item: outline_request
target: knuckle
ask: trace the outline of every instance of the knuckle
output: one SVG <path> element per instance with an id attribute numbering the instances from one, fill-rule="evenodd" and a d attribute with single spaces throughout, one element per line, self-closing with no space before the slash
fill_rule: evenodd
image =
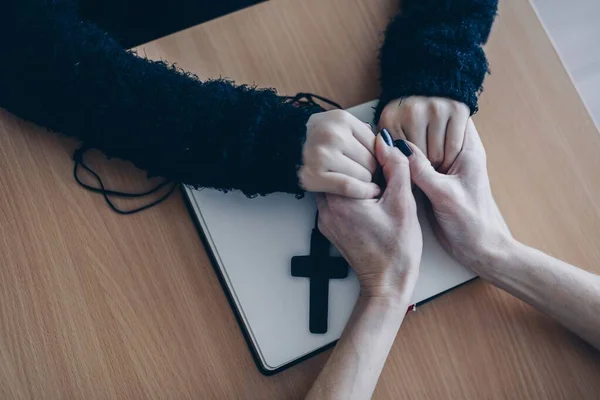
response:
<path id="1" fill-rule="evenodd" d="M 320 147 L 315 148 L 312 154 L 311 159 L 311 165 L 317 168 L 319 168 L 327 163 L 332 157 L 331 151 L 327 149 L 327 148 L 323 146 L 318 146 Z"/>
<path id="2" fill-rule="evenodd" d="M 462 113 L 467 113 L 467 116 L 470 111 L 467 105 L 461 102 L 457 101 L 452 101 L 450 105 L 452 109 L 453 112 Z"/>
<path id="3" fill-rule="evenodd" d="M 380 122 L 384 127 L 388 127 L 395 123 L 398 113 L 399 107 L 396 106 L 392 104 L 390 105 L 385 107 L 382 112 L 380 118 Z"/>
<path id="4" fill-rule="evenodd" d="M 410 127 L 417 125 L 418 119 L 419 119 L 415 113 L 409 110 L 407 111 L 409 112 L 404 113 L 402 117 L 403 125 Z"/>
<path id="5" fill-rule="evenodd" d="M 418 96 L 410 96 L 402 99 L 401 104 L 400 102 L 399 108 L 408 109 L 409 109 L 414 105 L 420 102 L 424 99 L 424 97 Z"/>
<path id="6" fill-rule="evenodd" d="M 425 111 L 423 106 L 419 104 L 414 104 L 407 107 L 405 114 L 404 112 L 402 118 L 405 125 L 409 127 L 415 127 L 421 124 Z"/>
<path id="7" fill-rule="evenodd" d="M 412 102 L 407 105 L 407 110 L 409 114 L 418 115 L 416 116 L 424 114 L 425 110 L 427 106 L 424 102 L 418 102 L 414 101 L 416 102 Z"/>
<path id="8" fill-rule="evenodd" d="M 348 111 L 340 109 L 335 109 L 337 110 L 334 110 L 341 119 L 347 119 L 351 117 L 353 115 L 348 112 Z"/>
<path id="9" fill-rule="evenodd" d="M 448 106 L 446 102 L 443 100 L 436 100 L 431 103 L 430 108 L 431 115 L 437 118 L 439 118 L 446 115 L 448 110 Z"/>
<path id="10" fill-rule="evenodd" d="M 332 118 L 338 122 L 340 122 L 344 123 L 350 120 L 352 116 L 348 111 L 343 110 L 335 109 L 337 110 L 332 110 L 328 112 L 332 113 Z"/>
<path id="11" fill-rule="evenodd" d="M 345 142 L 345 136 L 342 130 L 336 127 L 324 131 L 323 136 L 323 140 L 325 144 L 335 147 L 339 146 Z"/>
<path id="12" fill-rule="evenodd" d="M 354 186 L 355 186 L 353 182 L 349 180 L 344 180 L 344 181 L 340 183 L 340 187 L 339 188 L 340 194 L 341 194 L 345 196 L 351 196 L 351 195 L 354 191 Z"/>
<path id="13" fill-rule="evenodd" d="M 362 181 L 367 182 L 371 182 L 372 178 L 372 173 L 365 169 L 363 169 L 360 171 L 360 175 L 359 179 Z"/>

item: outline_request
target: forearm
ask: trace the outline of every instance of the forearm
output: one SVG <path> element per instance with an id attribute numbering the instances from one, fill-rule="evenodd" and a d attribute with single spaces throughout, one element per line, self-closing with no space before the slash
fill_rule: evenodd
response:
<path id="1" fill-rule="evenodd" d="M 409 299 L 405 298 L 366 297 L 361 295 L 358 300 L 351 317 L 329 360 L 308 394 L 306 399 L 367 399 L 371 397 L 390 350 L 407 310 Z"/>
<path id="2" fill-rule="evenodd" d="M 600 350 L 600 277 L 547 255 L 537 250 L 514 241 L 509 244 L 501 251 L 494 253 L 488 266 L 480 266 L 476 270 L 483 278 L 526 302 L 555 319 L 567 328 Z"/>
<path id="3" fill-rule="evenodd" d="M 385 39 L 380 51 L 380 82 L 382 92 L 376 114 L 377 118 L 385 105 L 391 100 L 414 95 L 446 97 L 467 104 L 473 113 L 477 111 L 477 97 L 482 88 L 482 84 L 488 68 L 487 60 L 481 46 L 487 41 L 497 9 L 497 0 L 407 0 L 402 2 L 402 11 L 388 26 Z"/>
<path id="4" fill-rule="evenodd" d="M 221 80 L 203 82 L 164 63 L 145 60 L 123 49 L 105 33 L 92 24 L 80 20 L 75 11 L 51 2 L 26 0 L 30 7 L 12 1 L 7 14 L 0 15 L 0 40 L 6 59 L 0 66 L 0 106 L 24 118 L 61 133 L 78 138 L 88 146 L 98 148 L 109 156 L 129 160 L 153 176 L 158 175 L 191 185 L 224 189 L 240 189 L 249 194 L 264 194 L 276 191 L 300 193 L 296 171 L 301 163 L 301 153 L 306 131 L 306 122 L 315 109 L 300 109 L 288 104 L 271 90 L 258 90 Z"/>

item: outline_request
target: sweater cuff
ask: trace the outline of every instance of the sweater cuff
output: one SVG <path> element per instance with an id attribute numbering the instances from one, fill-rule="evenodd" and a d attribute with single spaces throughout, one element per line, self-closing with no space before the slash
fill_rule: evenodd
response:
<path id="1" fill-rule="evenodd" d="M 422 68 L 401 68 L 397 70 L 393 69 L 382 75 L 381 83 L 382 91 L 375 115 L 375 122 L 378 123 L 382 110 L 390 101 L 411 96 L 443 97 L 464 103 L 469 107 L 472 115 L 478 111 L 478 96 L 482 90 L 482 84 L 488 69 L 488 64 L 483 51 L 480 47 L 474 45 L 470 51 L 457 53 L 455 60 L 432 59 L 422 62 Z M 420 64 L 415 62 L 415 66 Z"/>
<path id="2" fill-rule="evenodd" d="M 271 154 L 258 160 L 259 165 L 257 169 L 270 177 L 267 179 L 263 179 L 264 183 L 258 192 L 252 193 L 246 191 L 245 195 L 264 195 L 274 192 L 284 192 L 300 196 L 305 192 L 300 186 L 298 172 L 303 163 L 302 156 L 303 147 L 306 140 L 306 128 L 308 120 L 312 115 L 324 111 L 316 106 L 298 106 L 284 101 L 278 105 L 276 110 L 272 110 L 272 117 L 265 129 L 273 133 L 264 137 L 270 139 L 259 144 L 263 147 L 263 151 Z"/>

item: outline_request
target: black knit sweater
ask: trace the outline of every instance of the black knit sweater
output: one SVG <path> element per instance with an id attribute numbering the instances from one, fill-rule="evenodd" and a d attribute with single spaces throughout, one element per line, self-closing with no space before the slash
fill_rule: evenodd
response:
<path id="1" fill-rule="evenodd" d="M 69 0 L 17 0 L 4 2 L 0 7 L 0 44 L 4 57 L 0 65 L 0 106 L 21 117 L 53 130 L 79 139 L 88 146 L 99 149 L 109 156 L 129 160 L 153 176 L 161 176 L 193 186 L 243 190 L 247 194 L 264 194 L 277 191 L 300 193 L 296 171 L 301 163 L 301 152 L 305 137 L 307 120 L 317 108 L 299 108 L 286 102 L 271 89 L 257 89 L 220 79 L 204 81 L 162 62 L 149 61 L 127 50 L 93 23 L 81 18 L 78 2 Z M 381 69 L 382 106 L 391 99 L 413 95 L 431 95 L 447 97 L 466 103 L 474 113 L 477 108 L 477 99 L 487 68 L 487 62 L 481 46 L 487 39 L 496 12 L 497 0 L 406 0 L 402 13 L 390 23 L 380 57 Z"/>

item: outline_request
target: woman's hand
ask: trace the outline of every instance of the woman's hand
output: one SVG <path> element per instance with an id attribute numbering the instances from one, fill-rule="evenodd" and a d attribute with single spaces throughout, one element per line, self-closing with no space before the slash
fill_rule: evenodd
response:
<path id="1" fill-rule="evenodd" d="M 351 199 L 335 195 L 318 195 L 317 202 L 319 213 L 319 228 L 328 239 L 334 244 L 356 273 L 361 286 L 361 295 L 371 297 L 398 297 L 409 301 L 417 279 L 422 249 L 422 235 L 416 212 L 416 204 L 412 193 L 408 159 L 398 149 L 388 146 L 379 134 L 376 140 L 376 154 L 388 184 L 380 199 L 361 200 Z"/>
<path id="2" fill-rule="evenodd" d="M 486 168 L 486 158 L 484 149 L 473 122 L 469 120 L 463 149 L 446 176 L 436 172 L 424 155 L 416 146 L 411 145 L 414 155 L 409 158 L 412 181 L 425 192 L 431 203 L 436 231 L 441 242 L 452 255 L 487 281 L 506 291 L 553 318 L 600 350 L 600 277 L 568 264 L 518 242 L 510 234 L 492 196 Z"/>
<path id="3" fill-rule="evenodd" d="M 333 110 L 312 115 L 307 124 L 307 136 L 303 151 L 303 165 L 299 171 L 299 178 L 302 188 L 307 191 L 331 193 L 354 198 L 365 199 L 371 199 L 378 196 L 381 190 L 378 185 L 372 182 L 373 174 L 377 168 L 377 162 L 374 155 L 375 151 L 375 136 L 367 124 L 359 120 L 348 112 L 341 110 Z"/>
<path id="4" fill-rule="evenodd" d="M 415 200 L 412 194 L 408 159 L 397 149 L 387 145 L 380 134 L 376 140 L 376 155 L 388 184 L 380 199 L 359 200 L 328 194 L 320 194 L 317 198 L 319 213 L 319 227 L 325 235 L 339 250 L 355 271 L 360 282 L 361 292 L 351 316 L 329 360 L 307 395 L 306 399 L 367 399 L 371 397 L 382 369 L 407 310 L 417 278 L 422 248 L 422 235 L 417 216 Z"/>
<path id="5" fill-rule="evenodd" d="M 463 149 L 446 175 L 436 172 L 426 157 L 416 145 L 410 144 L 414 156 L 409 157 L 412 181 L 425 193 L 431 204 L 433 212 L 433 225 L 439 240 L 452 255 L 463 264 L 474 268 L 511 240 L 511 236 L 499 211 L 491 191 L 486 165 L 486 156 L 484 148 L 473 122 L 470 118 L 467 125 Z"/>
<path id="6" fill-rule="evenodd" d="M 394 138 L 407 140 L 418 146 L 430 160 L 435 169 L 443 173 L 447 172 L 456 159 L 462 148 L 466 126 L 470 115 L 470 110 L 465 104 L 446 98 L 413 96 L 392 101 L 386 105 L 382 112 L 379 125 L 381 129 L 384 128 L 388 129 Z"/>

